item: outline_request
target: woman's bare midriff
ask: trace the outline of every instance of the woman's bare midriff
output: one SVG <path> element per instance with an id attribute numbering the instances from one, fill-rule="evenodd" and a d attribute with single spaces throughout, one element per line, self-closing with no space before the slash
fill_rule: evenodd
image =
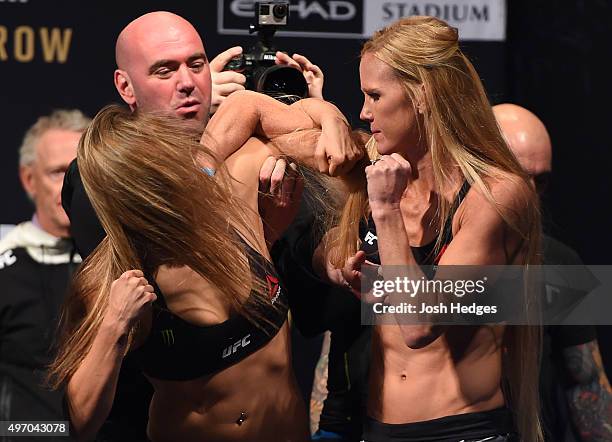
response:
<path id="1" fill-rule="evenodd" d="M 381 422 L 395 424 L 424 421 L 452 415 L 495 409 L 504 405 L 504 399 L 500 385 L 503 326 L 453 326 L 426 347 L 419 349 L 412 349 L 405 345 L 399 326 L 376 326 L 373 332 L 368 408 L 369 416 Z"/>
<path id="2" fill-rule="evenodd" d="M 213 376 L 185 382 L 163 381 L 149 378 L 155 389 L 149 412 L 148 436 L 154 442 L 173 442 L 178 440 L 188 442 L 280 441 L 303 442 L 308 441 L 308 427 L 306 410 L 295 380 L 291 365 L 291 353 L 287 321 L 275 337 L 263 348 L 236 364 Z"/>

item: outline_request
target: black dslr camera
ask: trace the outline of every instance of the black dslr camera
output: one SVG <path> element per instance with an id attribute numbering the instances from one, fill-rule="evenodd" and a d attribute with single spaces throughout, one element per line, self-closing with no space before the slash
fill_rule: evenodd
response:
<path id="1" fill-rule="evenodd" d="M 304 98 L 308 96 L 308 86 L 301 72 L 294 68 L 286 66 L 276 65 L 274 61 L 277 49 L 272 45 L 271 41 L 276 30 L 287 25 L 289 13 L 289 1 L 276 1 L 272 2 L 255 2 L 255 14 L 256 24 L 250 24 L 249 33 L 257 32 L 258 41 L 249 51 L 233 59 L 225 66 L 224 70 L 230 70 L 242 73 L 246 76 L 246 89 L 252 90 L 263 93 L 283 101 L 293 101 L 297 98 Z"/>

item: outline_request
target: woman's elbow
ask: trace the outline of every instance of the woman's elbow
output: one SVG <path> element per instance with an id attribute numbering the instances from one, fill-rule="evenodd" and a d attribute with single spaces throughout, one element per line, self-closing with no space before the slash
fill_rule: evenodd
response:
<path id="1" fill-rule="evenodd" d="M 86 420 L 79 413 L 75 412 L 74 408 L 69 406 L 69 413 L 68 413 L 70 428 L 70 435 L 75 441 L 82 442 L 88 442 L 94 440 L 97 432 L 88 431 L 88 424 Z"/>
<path id="2" fill-rule="evenodd" d="M 79 395 L 78 387 L 69 382 L 66 390 L 66 394 L 64 400 L 66 413 L 70 421 L 70 433 L 74 440 L 81 442 L 93 441 L 101 425 L 96 418 L 94 410 L 90 402 Z"/>

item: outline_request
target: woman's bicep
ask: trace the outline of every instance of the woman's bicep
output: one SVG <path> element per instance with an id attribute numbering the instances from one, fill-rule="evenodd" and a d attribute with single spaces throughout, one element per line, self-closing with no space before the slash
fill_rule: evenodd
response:
<path id="1" fill-rule="evenodd" d="M 223 161 L 243 146 L 248 143 L 249 137 L 260 136 L 269 139 L 298 130 L 309 129 L 316 126 L 312 118 L 301 108 L 297 106 L 288 106 L 266 95 L 249 91 L 238 91 L 231 94 L 223 103 L 210 121 L 202 138 L 201 142 L 211 148 L 219 160 Z"/>

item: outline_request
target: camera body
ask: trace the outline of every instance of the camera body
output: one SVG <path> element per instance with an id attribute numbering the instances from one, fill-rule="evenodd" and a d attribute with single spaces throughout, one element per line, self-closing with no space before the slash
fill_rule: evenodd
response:
<path id="1" fill-rule="evenodd" d="M 250 25 L 249 33 L 257 32 L 258 40 L 256 44 L 240 56 L 233 59 L 225 66 L 224 70 L 230 70 L 242 73 L 246 78 L 246 89 L 264 93 L 278 99 L 285 97 L 294 97 L 288 101 L 293 101 L 297 98 L 304 98 L 308 96 L 308 86 L 301 72 L 291 67 L 276 65 L 275 60 L 276 49 L 272 43 L 272 39 L 277 29 L 287 26 L 289 14 L 289 1 L 273 1 L 271 2 L 255 2 L 255 24 Z"/>
<path id="2" fill-rule="evenodd" d="M 286 26 L 289 13 L 289 1 L 284 1 L 282 2 L 255 2 L 255 15 L 258 26 Z"/>

